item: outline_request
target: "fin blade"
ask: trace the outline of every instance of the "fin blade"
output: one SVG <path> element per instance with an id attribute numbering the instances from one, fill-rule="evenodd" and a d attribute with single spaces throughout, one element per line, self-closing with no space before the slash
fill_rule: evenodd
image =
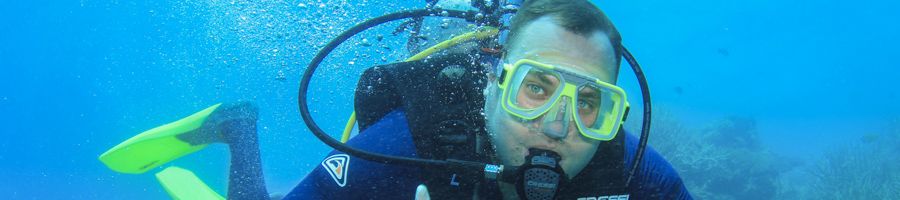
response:
<path id="1" fill-rule="evenodd" d="M 195 175 L 194 173 L 189 170 L 172 166 L 174 167 L 169 167 L 160 172 L 155 175 L 168 194 L 174 199 L 179 200 L 224 200 L 224 198 L 212 189 Z"/>
<path id="2" fill-rule="evenodd" d="M 138 174 L 144 173 L 149 170 L 178 158 L 205 148 L 208 144 L 193 145 L 177 138 L 178 135 L 190 132 L 197 129 L 202 126 L 207 117 L 221 105 L 221 103 L 210 107 L 174 122 L 148 130 L 133 137 L 119 144 L 100 155 L 99 160 L 111 169 L 115 171 L 123 173 Z"/>

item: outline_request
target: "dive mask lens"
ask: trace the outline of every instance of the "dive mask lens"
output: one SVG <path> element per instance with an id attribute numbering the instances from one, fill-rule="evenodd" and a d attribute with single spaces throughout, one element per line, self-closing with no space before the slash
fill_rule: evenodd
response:
<path id="1" fill-rule="evenodd" d="M 504 90 L 503 106 L 506 111 L 514 116 L 526 121 L 540 120 L 542 124 L 540 131 L 554 138 L 563 138 L 571 121 L 575 121 L 579 131 L 588 138 L 605 141 L 614 138 L 625 112 L 625 94 L 623 90 L 614 85 L 599 81 L 599 79 L 529 60 L 522 60 L 507 68 L 511 73 Z M 571 116 L 574 120 L 569 120 Z"/>
<path id="2" fill-rule="evenodd" d="M 576 94 L 575 111 L 575 116 L 579 131 L 585 136 L 593 139 L 606 141 L 612 139 L 615 135 L 620 127 L 625 113 L 626 101 L 624 92 L 619 88 L 612 85 L 601 82 L 595 82 L 580 86 Z"/>
<path id="3" fill-rule="evenodd" d="M 528 119 L 533 119 L 538 117 L 550 108 L 551 104 L 555 102 L 559 97 L 564 85 L 559 74 L 555 71 L 527 64 L 521 64 L 513 73 L 512 80 L 509 88 L 508 102 L 520 117 Z"/>

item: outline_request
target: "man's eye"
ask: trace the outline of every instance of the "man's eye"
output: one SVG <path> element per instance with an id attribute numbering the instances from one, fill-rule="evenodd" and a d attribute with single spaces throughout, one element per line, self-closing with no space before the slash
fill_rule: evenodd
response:
<path id="1" fill-rule="evenodd" d="M 527 84 L 526 86 L 532 94 L 543 95 L 544 95 L 545 92 L 543 88 L 534 84 Z"/>
<path id="2" fill-rule="evenodd" d="M 594 109 L 594 105 L 584 100 L 578 100 L 577 105 L 579 110 L 581 110 L 590 111 Z"/>

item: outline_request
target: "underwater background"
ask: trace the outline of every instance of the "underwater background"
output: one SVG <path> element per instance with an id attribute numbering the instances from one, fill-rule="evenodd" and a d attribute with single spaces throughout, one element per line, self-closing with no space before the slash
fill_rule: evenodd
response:
<path id="1" fill-rule="evenodd" d="M 425 2 L 409 0 L 317 1 L 253 1 L 237 0 L 135 1 L 113 0 L 47 1 L 7 1 L 0 4 L 0 173 L 0 199 L 169 199 L 153 175 L 161 168 L 139 175 L 114 173 L 96 159 L 102 152 L 140 132 L 178 119 L 219 102 L 253 101 L 260 107 L 259 134 L 266 182 L 271 193 L 286 193 L 313 169 L 330 149 L 311 135 L 300 119 L 296 102 L 299 76 L 317 50 L 337 34 L 358 22 L 390 12 L 424 7 Z M 774 0 L 744 1 L 716 1 L 606 0 L 594 2 L 611 18 L 648 76 L 654 104 L 654 122 L 649 143 L 676 167 L 692 194 L 699 199 L 900 199 L 900 69 L 897 60 L 900 43 L 900 1 Z M 399 22 L 373 29 L 341 46 L 316 74 L 312 84 L 310 107 L 325 130 L 337 136 L 352 109 L 352 94 L 359 76 L 366 67 L 404 59 L 406 34 L 391 34 Z M 192 170 L 221 195 L 225 193 L 228 158 L 226 145 L 217 144 L 163 166 L 177 166 Z M 634 105 L 640 104 L 638 88 L 630 70 L 623 70 L 619 80 Z M 640 119 L 634 110 L 628 124 L 633 133 Z"/>

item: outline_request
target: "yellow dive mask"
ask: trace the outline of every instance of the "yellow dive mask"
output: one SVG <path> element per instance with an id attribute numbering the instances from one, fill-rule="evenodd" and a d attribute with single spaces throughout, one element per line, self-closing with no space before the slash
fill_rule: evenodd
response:
<path id="1" fill-rule="evenodd" d="M 596 140 L 607 141 L 614 138 L 623 120 L 628 105 L 625 92 L 620 88 L 596 78 L 573 71 L 527 59 L 522 59 L 512 64 L 504 63 L 499 86 L 502 93 L 501 101 L 502 107 L 505 111 L 523 121 L 529 129 L 543 133 L 552 138 L 560 139 L 566 137 L 572 118 L 581 135 Z"/>

